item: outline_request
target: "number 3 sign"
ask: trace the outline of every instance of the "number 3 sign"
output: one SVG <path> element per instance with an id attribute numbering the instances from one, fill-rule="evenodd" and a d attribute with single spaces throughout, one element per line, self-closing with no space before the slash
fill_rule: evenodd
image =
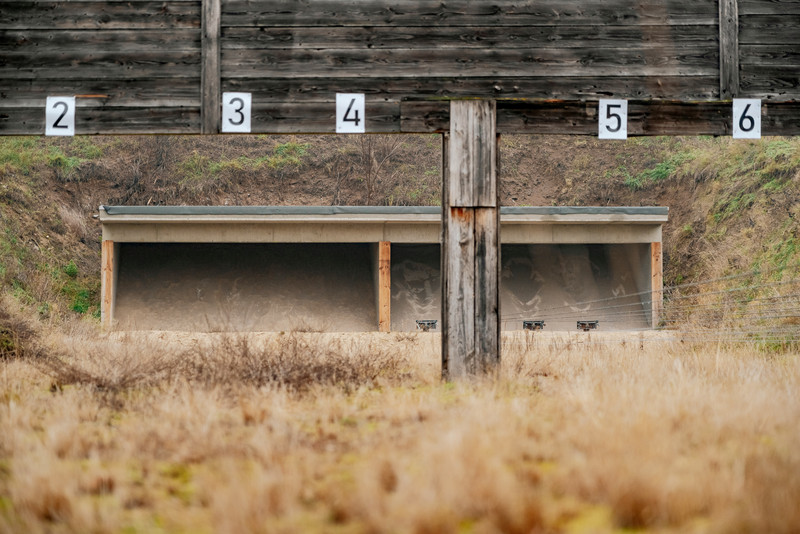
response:
<path id="1" fill-rule="evenodd" d="M 733 99 L 733 138 L 744 139 L 757 139 L 761 138 L 761 101 L 758 99 Z"/>
<path id="2" fill-rule="evenodd" d="M 251 133 L 251 113 L 252 97 L 251 93 L 225 92 L 222 99 L 222 120 L 221 131 L 224 133 Z"/>

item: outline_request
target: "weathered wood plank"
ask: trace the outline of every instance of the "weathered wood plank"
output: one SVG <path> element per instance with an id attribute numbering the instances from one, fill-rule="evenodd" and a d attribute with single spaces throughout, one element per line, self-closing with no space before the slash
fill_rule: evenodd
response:
<path id="1" fill-rule="evenodd" d="M 745 16 L 739 15 L 739 44 L 758 44 L 765 45 L 772 44 L 783 45 L 800 44 L 800 14 L 792 15 L 783 14 L 779 15 L 755 15 Z"/>
<path id="2" fill-rule="evenodd" d="M 442 331 L 443 353 L 447 355 L 446 366 L 442 368 L 443 379 L 447 380 L 465 377 L 468 372 L 468 362 L 473 362 L 476 354 L 475 339 L 475 249 L 474 220 L 475 210 L 471 208 L 453 208 L 443 205 L 444 215 L 447 219 L 442 248 L 445 263 L 442 272 L 443 291 L 442 316 L 446 318 L 446 329 Z"/>
<path id="3" fill-rule="evenodd" d="M 335 133 L 335 99 L 326 102 L 290 103 L 269 103 L 253 102 L 251 125 L 253 133 L 296 133 L 302 131 L 308 133 Z M 367 101 L 365 112 L 365 125 L 367 133 L 385 133 L 400 132 L 400 102 L 373 102 Z"/>
<path id="4" fill-rule="evenodd" d="M 58 2 L 4 0 L 0 7 L 0 29 L 65 29 L 69 30 L 86 29 L 140 29 L 200 28 L 200 1 L 189 2 L 153 1 L 132 0 L 124 2 L 62 1 Z"/>
<path id="5" fill-rule="evenodd" d="M 40 77 L 51 79 L 81 79 L 104 78 L 120 79 L 133 78 L 165 78 L 198 77 L 200 70 L 200 50 L 173 51 L 163 50 L 161 51 L 137 51 L 129 53 L 94 51 L 86 51 L 80 54 L 69 52 L 39 52 L 35 54 L 24 52 L 6 52 L 0 55 L 0 78 L 11 79 L 36 79 Z"/>
<path id="6" fill-rule="evenodd" d="M 753 15 L 795 15 L 800 14 L 800 1 L 796 0 L 738 0 L 740 15 L 746 16 Z"/>
<path id="7" fill-rule="evenodd" d="M 126 54 L 137 52 L 187 51 L 200 49 L 200 32 L 196 29 L 153 30 L 143 29 L 139 30 L 92 30 L 88 31 L 40 30 L 10 30 L 0 32 L 0 51 L 5 54 L 11 52 L 23 52 L 29 54 L 43 53 L 48 54 L 56 53 L 85 54 L 89 52 L 110 52 Z"/>
<path id="8" fill-rule="evenodd" d="M 651 327 L 657 327 L 660 321 L 663 299 L 663 269 L 662 246 L 662 242 L 652 242 L 651 247 Z"/>
<path id="9" fill-rule="evenodd" d="M 91 105 L 98 106 L 109 105 L 115 107 L 199 107 L 199 76 L 194 78 L 175 78 L 170 80 L 168 85 L 157 79 L 129 79 L 125 80 L 103 79 L 88 79 L 68 80 L 43 78 L 24 80 L 17 80 L 0 78 L 0 105 L 16 105 L 22 107 L 44 107 L 46 97 L 57 93 L 67 95 L 97 95 L 91 99 L 79 98 L 77 106 Z M 92 104 L 86 103 L 91 100 Z"/>
<path id="10" fill-rule="evenodd" d="M 101 323 L 105 329 L 110 329 L 113 323 L 113 298 L 115 290 L 114 285 L 114 278 L 115 264 L 117 260 L 115 257 L 115 242 L 108 240 L 103 240 L 101 246 Z"/>
<path id="11" fill-rule="evenodd" d="M 257 99 L 267 102 L 313 101 L 338 92 L 366 93 L 368 101 L 380 98 L 396 99 L 433 97 L 438 98 L 472 97 L 547 99 L 570 100 L 596 100 L 600 98 L 671 99 L 692 101 L 717 99 L 719 95 L 719 80 L 716 71 L 713 75 L 698 77 L 676 76 L 660 76 L 656 77 L 636 76 L 625 77 L 591 76 L 552 78 L 547 76 L 502 78 L 498 77 L 445 78 L 438 77 L 414 78 L 371 77 L 347 78 L 295 78 L 288 80 L 261 77 L 245 78 L 223 78 L 223 91 L 240 91 L 253 93 Z"/>
<path id="12" fill-rule="evenodd" d="M 79 107 L 76 111 L 76 135 L 116 134 L 151 134 L 155 133 L 176 134 L 200 134 L 200 115 L 199 108 L 143 108 L 127 107 L 123 108 L 105 107 L 97 108 Z M 0 135 L 43 135 L 45 131 L 43 106 L 34 108 L 6 107 L 0 99 Z"/>
<path id="13" fill-rule="evenodd" d="M 793 45 L 750 45 L 741 45 L 740 50 L 741 63 L 744 69 L 750 65 L 757 65 L 764 68 L 773 67 L 778 67 L 776 73 L 785 68 L 793 68 L 800 72 L 800 47 Z"/>
<path id="14" fill-rule="evenodd" d="M 481 375 L 495 372 L 499 369 L 500 359 L 500 301 L 499 296 L 500 264 L 499 208 L 475 208 L 475 318 L 476 352 L 474 360 L 467 366 L 470 374 Z"/>
<path id="15" fill-rule="evenodd" d="M 202 8 L 202 57 L 201 80 L 201 118 L 203 134 L 219 133 L 221 121 L 221 104 L 222 100 L 220 74 L 221 69 L 220 46 L 220 34 L 221 0 L 204 0 Z"/>
<path id="16" fill-rule="evenodd" d="M 766 100 L 800 100 L 800 72 L 783 69 L 776 73 L 774 68 L 762 69 L 757 66 L 746 65 L 740 74 L 741 94 L 744 96 Z"/>
<path id="17" fill-rule="evenodd" d="M 446 2 L 434 0 L 422 0 L 411 2 L 400 2 L 388 0 L 364 0 L 346 3 L 335 0 L 227 0 L 223 8 L 223 26 L 329 26 L 334 19 L 339 26 L 418 25 L 481 25 L 524 26 L 554 24 L 584 24 L 588 25 L 611 24 L 653 25 L 674 24 L 717 24 L 717 3 L 713 0 L 701 0 L 680 3 L 673 12 L 665 12 L 662 2 L 651 0 L 617 3 L 600 0 L 496 0 L 492 2 L 480 2 L 472 0 L 453 0 Z"/>
<path id="18" fill-rule="evenodd" d="M 222 50 L 222 76 L 228 78 L 257 76 L 286 78 L 317 76 L 322 77 L 425 77 L 429 76 L 458 78 L 471 76 L 510 77 L 539 75 L 544 76 L 705 76 L 718 74 L 720 53 L 715 47 L 676 51 L 672 54 L 648 54 L 642 49 L 629 47 L 609 49 L 462 49 L 455 58 L 453 50 L 425 49 L 381 49 L 375 50 L 333 49 L 324 51 L 307 49 L 289 49 L 275 50 L 268 54 L 255 50 Z"/>
<path id="19" fill-rule="evenodd" d="M 378 245 L 378 300 L 379 332 L 391 332 L 391 243 L 387 241 L 381 241 Z"/>
<path id="20" fill-rule="evenodd" d="M 557 26 L 454 26 L 412 26 L 342 27 L 338 26 L 316 27 L 222 27 L 222 49 L 252 49 L 267 50 L 293 48 L 328 49 L 439 48 L 530 48 L 534 47 L 559 48 L 615 48 L 631 46 L 660 49 L 668 46 L 676 49 L 694 47 L 705 44 L 715 48 L 719 37 L 716 25 L 658 26 L 649 27 L 645 30 L 639 26 L 584 26 L 561 25 Z"/>
<path id="21" fill-rule="evenodd" d="M 720 64 L 720 94 L 722 99 L 728 99 L 738 96 L 739 88 L 739 53 L 738 30 L 738 15 L 737 0 L 719 0 L 719 42 L 720 52 L 719 56 Z"/>
<path id="22" fill-rule="evenodd" d="M 496 145 L 495 141 L 496 129 L 496 103 L 492 100 L 483 100 L 461 101 L 456 100 L 450 103 L 450 132 L 449 191 L 448 196 L 451 207 L 496 207 L 498 195 L 496 187 L 496 180 L 492 179 L 496 174 Z"/>

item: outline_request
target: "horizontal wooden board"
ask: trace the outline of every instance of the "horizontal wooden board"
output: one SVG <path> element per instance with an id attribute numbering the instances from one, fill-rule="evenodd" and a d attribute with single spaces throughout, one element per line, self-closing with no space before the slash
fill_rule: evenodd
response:
<path id="1" fill-rule="evenodd" d="M 330 26 L 334 20 L 336 26 L 367 26 L 398 25 L 441 26 L 477 25 L 524 26 L 554 24 L 582 24 L 586 25 L 617 24 L 659 25 L 668 24 L 716 24 L 718 13 L 717 1 L 713 0 L 677 1 L 666 3 L 674 9 L 666 10 L 664 1 L 648 0 L 613 2 L 602 0 L 498 0 L 490 2 L 470 0 L 453 0 L 446 2 L 434 0 L 364 0 L 345 2 L 338 0 L 226 0 L 222 7 L 222 26 Z"/>
<path id="2" fill-rule="evenodd" d="M 742 69 L 746 70 L 747 66 L 752 65 L 758 65 L 765 67 L 793 68 L 800 72 L 800 47 L 792 45 L 740 45 L 739 50 L 740 61 Z"/>
<path id="3" fill-rule="evenodd" d="M 0 78 L 13 79 L 37 79 L 45 76 L 50 79 L 80 79 L 103 78 L 117 79 L 136 78 L 163 78 L 200 77 L 200 50 L 184 51 L 133 52 L 129 53 L 96 51 L 77 54 L 69 52 L 54 52 L 31 54 L 24 52 L 7 52 L 0 55 Z"/>
<path id="4" fill-rule="evenodd" d="M 313 75 L 323 77 L 424 77 L 428 76 L 449 77 L 491 76 L 510 77 L 539 75 L 544 76 L 704 76 L 716 74 L 719 68 L 719 53 L 716 47 L 698 47 L 694 50 L 656 51 L 632 47 L 608 49 L 465 49 L 456 51 L 435 49 L 354 50 L 350 49 L 316 50 L 275 50 L 267 54 L 252 50 L 222 50 L 222 77 L 228 78 L 253 76 L 291 78 Z"/>
<path id="5" fill-rule="evenodd" d="M 0 29 L 65 29 L 69 30 L 86 29 L 133 29 L 200 28 L 200 1 L 187 2 L 130 0 L 123 2 L 73 1 L 59 1 L 55 2 L 37 1 L 4 0 L 0 5 Z"/>
<path id="6" fill-rule="evenodd" d="M 618 48 L 622 46 L 634 46 L 639 48 L 682 49 L 705 45 L 716 46 L 718 42 L 718 29 L 716 25 L 657 26 L 585 26 L 560 25 L 556 26 L 507 27 L 491 26 L 439 26 L 317 27 L 222 27 L 222 49 L 250 49 L 267 50 L 292 48 L 299 49 L 343 49 L 432 48 L 444 49 L 461 48 L 587 48 Z"/>
<path id="7" fill-rule="evenodd" d="M 793 15 L 759 15 L 740 17 L 739 22 L 739 44 L 781 44 L 785 45 L 794 44 L 800 44 L 800 14 Z"/>
<path id="8" fill-rule="evenodd" d="M 588 76 L 563 78 L 537 77 L 491 78 L 461 78 L 457 79 L 433 77 L 405 78 L 295 78 L 288 80 L 269 78 L 223 78 L 223 91 L 251 92 L 257 100 L 272 102 L 294 101 L 298 102 L 320 100 L 336 93 L 366 93 L 368 101 L 376 99 L 431 98 L 445 98 L 483 95 L 483 97 L 577 100 L 595 100 L 599 98 L 645 98 L 693 100 L 708 100 L 719 98 L 719 81 L 716 75 L 700 77 L 676 76 L 645 77 L 641 76 L 617 77 L 596 77 Z"/>
<path id="9" fill-rule="evenodd" d="M 22 107 L 45 107 L 46 96 L 97 95 L 91 99 L 78 98 L 78 106 L 85 100 L 93 100 L 100 105 L 111 105 L 119 107 L 199 107 L 199 78 L 175 78 L 170 80 L 168 85 L 157 79 L 100 80 L 98 79 L 72 80 L 40 78 L 36 80 L 17 80 L 0 78 L 0 105 L 7 105 L 11 102 Z"/>
<path id="10" fill-rule="evenodd" d="M 292 103 L 254 103 L 252 112 L 251 125 L 253 133 L 295 133 L 300 128 L 307 133 L 336 133 L 336 107 L 335 100 L 322 102 Z M 385 133 L 400 132 L 400 102 L 367 102 L 365 109 L 365 125 L 367 133 Z"/>
<path id="11" fill-rule="evenodd" d="M 76 108 L 75 127 L 76 135 L 108 134 L 150 134 L 154 133 L 171 134 L 200 134 L 200 115 L 199 108 L 176 108 L 160 107 L 146 108 L 80 107 Z M 0 100 L 0 135 L 44 135 L 44 107 L 29 108 L 7 107 Z"/>
<path id="12" fill-rule="evenodd" d="M 42 53 L 84 53 L 92 51 L 112 52 L 129 55 L 134 52 L 177 51 L 199 50 L 201 41 L 200 29 L 147 30 L 79 30 L 75 31 L 59 30 L 9 30 L 0 32 L 0 54 L 15 52 L 34 55 Z"/>
<path id="13" fill-rule="evenodd" d="M 800 0 L 738 0 L 738 9 L 740 17 L 745 17 L 749 15 L 767 15 L 771 14 L 778 15 L 795 15 L 800 14 Z"/>
<path id="14" fill-rule="evenodd" d="M 740 74 L 740 96 L 781 101 L 800 100 L 800 69 L 776 69 L 772 67 L 764 67 L 756 65 L 742 67 Z"/>

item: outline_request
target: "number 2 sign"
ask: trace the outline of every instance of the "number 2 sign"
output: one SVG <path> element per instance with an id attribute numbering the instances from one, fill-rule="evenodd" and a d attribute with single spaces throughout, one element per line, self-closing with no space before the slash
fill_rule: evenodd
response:
<path id="1" fill-rule="evenodd" d="M 627 139 L 627 114 L 628 108 L 626 100 L 617 100 L 605 99 L 599 101 L 599 126 L 598 137 L 601 139 Z"/>
<path id="2" fill-rule="evenodd" d="M 336 94 L 336 133 L 365 133 L 365 94 Z"/>
<path id="3" fill-rule="evenodd" d="M 733 138 L 744 139 L 757 139 L 761 138 L 761 101 L 758 99 L 733 99 Z"/>
<path id="4" fill-rule="evenodd" d="M 75 136 L 75 97 L 61 96 L 48 96 L 46 99 L 46 115 L 45 120 L 46 127 L 45 135 L 50 136 Z"/>

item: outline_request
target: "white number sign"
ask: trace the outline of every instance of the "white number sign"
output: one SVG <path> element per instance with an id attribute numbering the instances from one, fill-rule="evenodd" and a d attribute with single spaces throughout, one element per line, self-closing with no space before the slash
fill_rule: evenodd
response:
<path id="1" fill-rule="evenodd" d="M 605 99 L 599 101 L 599 110 L 598 114 L 599 118 L 598 125 L 599 128 L 598 135 L 600 139 L 627 139 L 627 114 L 628 104 L 626 100 L 619 100 Z"/>
<path id="2" fill-rule="evenodd" d="M 761 101 L 758 99 L 733 99 L 733 138 L 742 139 L 757 139 L 761 138 Z"/>
<path id="3" fill-rule="evenodd" d="M 229 92 L 225 92 L 222 96 L 222 120 L 221 131 L 224 133 L 251 133 L 251 111 L 252 97 L 251 93 Z"/>
<path id="4" fill-rule="evenodd" d="M 365 94 L 336 94 L 336 133 L 365 133 Z"/>
<path id="5" fill-rule="evenodd" d="M 75 97 L 59 96 L 50 96 L 46 98 L 46 116 L 45 120 L 46 128 L 45 135 L 50 136 L 75 136 Z"/>

